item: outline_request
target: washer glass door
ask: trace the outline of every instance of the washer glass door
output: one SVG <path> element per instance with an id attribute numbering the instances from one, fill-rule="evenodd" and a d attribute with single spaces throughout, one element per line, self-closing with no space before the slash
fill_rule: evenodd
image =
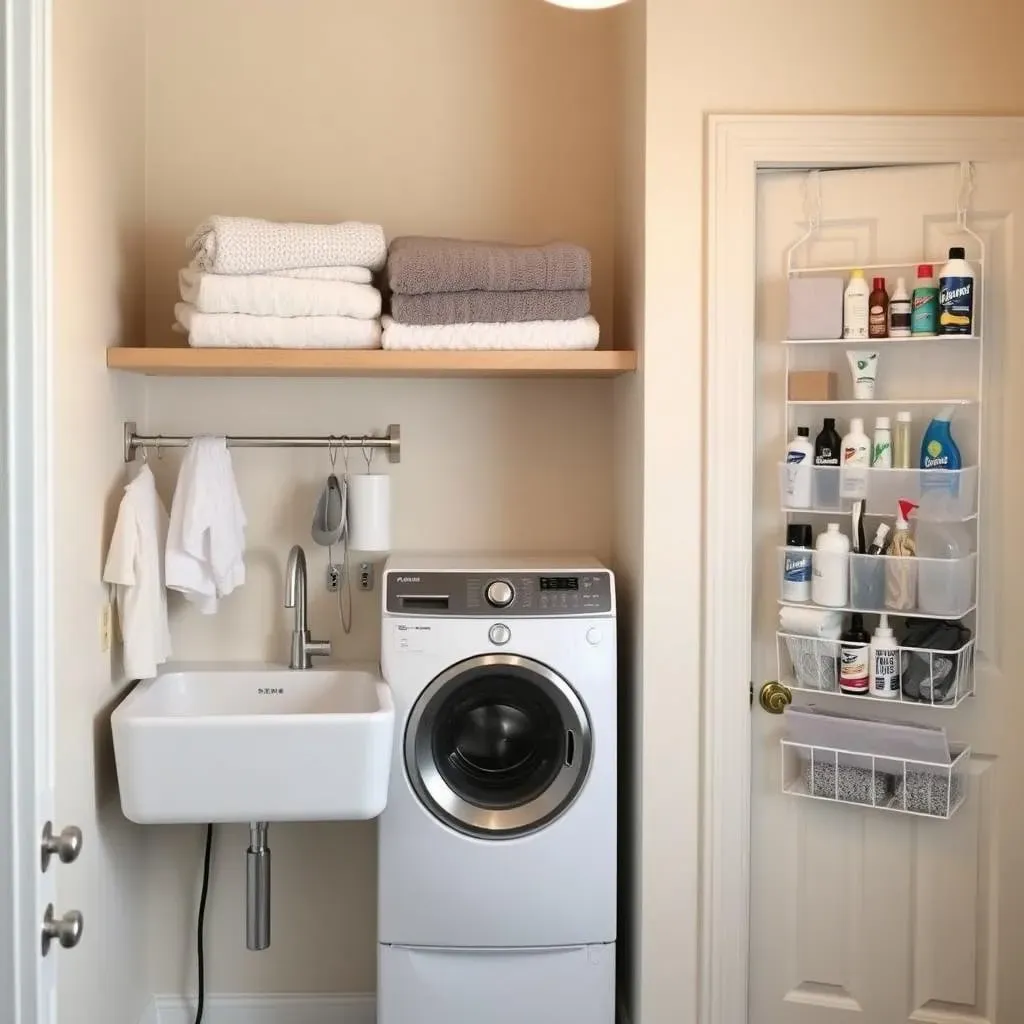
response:
<path id="1" fill-rule="evenodd" d="M 585 709 L 569 683 L 542 663 L 514 655 L 485 655 L 456 664 L 434 679 L 421 695 L 410 716 L 405 735 L 405 764 L 413 788 L 428 809 L 447 824 L 467 834 L 498 839 L 523 835 L 547 825 L 570 806 L 585 781 L 592 754 L 591 732 Z"/>

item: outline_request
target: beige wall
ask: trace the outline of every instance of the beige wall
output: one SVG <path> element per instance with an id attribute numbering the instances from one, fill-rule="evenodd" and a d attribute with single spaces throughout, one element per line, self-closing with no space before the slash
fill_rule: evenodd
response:
<path id="1" fill-rule="evenodd" d="M 525 240 L 564 236 L 589 244 L 595 256 L 595 309 L 611 340 L 615 214 L 616 37 L 614 16 L 588 20 L 538 2 L 479 0 L 303 0 L 285 6 L 273 0 L 150 0 L 147 81 L 146 335 L 149 343 L 166 344 L 185 235 L 211 211 L 301 219 L 358 218 L 382 222 L 388 233 L 431 232 Z M 611 556 L 613 512 L 613 385 L 600 381 L 150 381 L 134 383 L 146 394 L 142 424 L 155 432 L 356 433 L 402 424 L 403 462 L 393 469 L 394 546 L 399 549 L 584 551 Z M 371 823 L 271 827 L 274 864 L 274 936 L 270 951 L 249 954 L 244 947 L 244 828 L 222 829 L 217 842 L 209 918 L 209 986 L 216 992 L 354 992 L 375 990 L 375 828 Z M 380 594 L 356 595 L 354 633 L 343 636 L 333 598 L 323 591 L 326 554 L 308 538 L 313 504 L 329 465 L 325 453 L 237 451 L 234 464 L 249 520 L 248 584 L 211 620 L 173 603 L 175 657 L 285 658 L 291 618 L 283 606 L 283 568 L 290 544 L 304 542 L 310 562 L 310 616 L 317 636 L 329 635 L 342 658 L 377 657 Z M 149 985 L 154 992 L 175 993 L 194 986 L 194 915 L 202 837 L 200 829 L 149 829 Z M 178 462 L 174 453 L 154 465 L 169 501 Z"/>
<path id="2" fill-rule="evenodd" d="M 56 0 L 53 12 L 53 98 L 55 347 L 54 380 L 56 533 L 54 540 L 56 651 L 56 827 L 77 823 L 84 832 L 83 852 L 74 866 L 57 866 L 58 910 L 81 909 L 85 919 L 84 939 L 73 953 L 58 953 L 59 1020 L 72 1024 L 101 1020 L 113 1024 L 137 1024 L 148 994 L 144 936 L 144 832 L 124 822 L 118 806 L 107 719 L 122 679 L 117 659 L 100 649 L 100 623 L 106 592 L 99 579 L 124 468 L 121 453 L 122 421 L 135 410 L 133 389 L 104 370 L 104 348 L 137 337 L 142 325 L 143 107 L 140 85 L 143 79 L 144 31 L 142 11 L 120 0 Z"/>
<path id="3" fill-rule="evenodd" d="M 705 115 L 712 112 L 899 112 L 1018 113 L 1024 112 L 1024 67 L 1019 54 L 1024 15 L 1016 5 L 989 0 L 968 10 L 950 0 L 907 3 L 895 18 L 891 4 L 873 0 L 855 6 L 788 0 L 763 5 L 749 0 L 697 5 L 676 0 L 647 0 L 647 207 L 644 384 L 644 544 L 642 898 L 641 964 L 634 1024 L 696 1021 L 696 961 L 699 752 L 701 493 L 690 485 L 702 434 L 701 312 L 703 303 L 704 157 Z M 679 601 L 680 587 L 691 595 L 688 604 Z"/>

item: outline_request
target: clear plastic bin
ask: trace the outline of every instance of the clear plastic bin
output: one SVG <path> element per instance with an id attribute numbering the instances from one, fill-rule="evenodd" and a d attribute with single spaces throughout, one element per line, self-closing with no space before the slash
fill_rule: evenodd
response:
<path id="1" fill-rule="evenodd" d="M 959 619 L 973 611 L 975 602 L 976 569 L 977 555 L 973 553 L 960 559 L 928 559 L 850 554 L 850 580 L 847 604 L 842 608 L 830 609 L 942 619 Z M 779 547 L 778 552 L 779 599 L 785 604 L 795 604 L 783 598 L 782 585 L 787 552 L 806 553 L 806 549 Z M 928 587 L 928 598 L 922 610 L 920 597 L 922 585 Z M 801 607 L 819 607 L 810 602 L 799 602 Z"/>
<path id="2" fill-rule="evenodd" d="M 792 690 L 832 694 L 848 699 L 899 702 L 948 709 L 956 707 L 975 692 L 975 642 L 973 638 L 957 649 L 943 650 L 903 646 L 899 647 L 897 662 L 900 673 L 899 697 L 895 698 L 875 697 L 869 694 L 844 694 L 839 686 L 841 651 L 841 644 L 834 640 L 777 632 L 778 681 Z"/>
<path id="3" fill-rule="evenodd" d="M 920 505 L 920 515 L 929 519 L 963 521 L 977 515 L 978 467 L 968 467 L 958 471 L 942 470 L 812 467 L 812 511 L 850 513 L 855 500 L 864 498 L 868 512 L 896 516 L 898 500 L 905 499 Z M 787 464 L 780 463 L 778 468 L 782 508 L 795 510 L 787 498 Z"/>
<path id="4" fill-rule="evenodd" d="M 805 798 L 854 804 L 894 812 L 945 819 L 950 819 L 963 803 L 967 792 L 967 772 L 971 755 L 970 747 L 960 744 L 950 744 L 951 763 L 947 764 L 883 757 L 845 750 L 800 744 L 781 739 L 782 763 L 782 788 L 784 793 Z"/>

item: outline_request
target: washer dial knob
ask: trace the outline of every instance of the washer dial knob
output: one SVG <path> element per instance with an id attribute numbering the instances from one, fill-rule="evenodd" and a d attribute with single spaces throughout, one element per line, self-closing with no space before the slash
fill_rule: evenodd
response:
<path id="1" fill-rule="evenodd" d="M 515 593 L 511 584 L 503 580 L 498 580 L 490 582 L 486 588 L 485 595 L 487 600 L 490 605 L 497 608 L 504 608 L 509 606 L 514 599 Z"/>

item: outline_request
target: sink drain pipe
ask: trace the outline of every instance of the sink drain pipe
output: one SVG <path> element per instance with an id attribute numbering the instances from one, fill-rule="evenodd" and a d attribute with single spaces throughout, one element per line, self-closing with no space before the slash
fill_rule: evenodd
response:
<path id="1" fill-rule="evenodd" d="M 268 823 L 264 822 L 252 822 L 250 826 L 250 843 L 247 852 L 247 886 L 246 935 L 247 949 L 255 951 L 266 950 L 270 945 L 270 916 L 271 852 L 267 842 Z"/>

